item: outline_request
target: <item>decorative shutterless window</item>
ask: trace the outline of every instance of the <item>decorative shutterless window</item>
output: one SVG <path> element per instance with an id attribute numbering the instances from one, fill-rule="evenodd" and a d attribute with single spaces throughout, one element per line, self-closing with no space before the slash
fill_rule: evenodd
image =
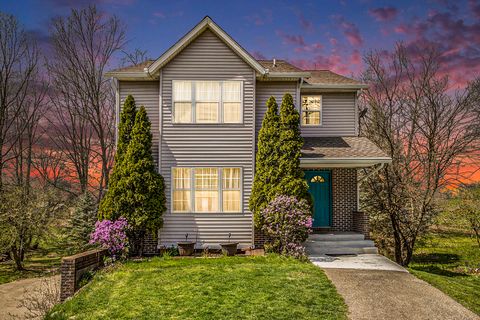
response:
<path id="1" fill-rule="evenodd" d="M 242 109 L 243 86 L 241 81 L 176 81 L 172 81 L 173 91 L 173 123 L 242 123 L 243 119 L 242 113 Z"/>
<path id="2" fill-rule="evenodd" d="M 172 212 L 194 212 L 198 213 L 219 212 L 241 212 L 241 206 L 242 192 L 241 186 L 242 176 L 240 168 L 178 168 L 172 168 Z"/>
<path id="3" fill-rule="evenodd" d="M 307 126 L 312 125 L 321 125 L 322 109 L 322 95 L 309 95 L 311 96 L 304 95 L 302 98 L 301 108 L 302 106 L 301 114 L 301 118 L 302 124 Z"/>

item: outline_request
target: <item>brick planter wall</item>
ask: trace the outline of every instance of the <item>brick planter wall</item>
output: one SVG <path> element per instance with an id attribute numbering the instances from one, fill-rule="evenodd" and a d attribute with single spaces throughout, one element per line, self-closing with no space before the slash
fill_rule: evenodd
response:
<path id="1" fill-rule="evenodd" d="M 62 258 L 61 266 L 60 270 L 61 274 L 60 297 L 61 301 L 63 301 L 74 294 L 77 289 L 78 291 L 78 283 L 82 275 L 86 272 L 103 267 L 103 260 L 107 253 L 108 250 L 102 249 L 88 251 L 71 256 Z"/>
<path id="2" fill-rule="evenodd" d="M 353 214 L 353 231 L 363 234 L 365 237 L 365 239 L 370 239 L 369 218 L 369 217 L 366 213 L 359 211 L 354 211 Z"/>

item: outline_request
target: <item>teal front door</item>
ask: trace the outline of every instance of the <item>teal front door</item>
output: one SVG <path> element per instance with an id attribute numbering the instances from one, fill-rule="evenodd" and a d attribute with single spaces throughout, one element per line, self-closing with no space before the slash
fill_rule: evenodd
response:
<path id="1" fill-rule="evenodd" d="M 305 179 L 307 180 L 309 187 L 309 191 L 313 200 L 313 228 L 327 227 L 331 227 L 332 217 L 332 207 L 331 175 L 331 171 L 321 170 L 317 170 L 313 171 L 305 171 Z"/>

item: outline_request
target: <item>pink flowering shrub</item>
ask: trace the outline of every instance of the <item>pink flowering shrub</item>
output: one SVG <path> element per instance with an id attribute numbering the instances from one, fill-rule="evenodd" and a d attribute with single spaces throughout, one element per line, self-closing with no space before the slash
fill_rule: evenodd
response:
<path id="1" fill-rule="evenodd" d="M 105 220 L 97 221 L 95 225 L 95 229 L 90 236 L 90 243 L 99 245 L 103 248 L 107 249 L 112 257 L 113 258 L 117 258 L 123 256 L 126 252 L 128 241 L 127 237 L 126 232 L 129 226 L 127 220 L 122 217 L 115 221 Z"/>
<path id="2" fill-rule="evenodd" d="M 303 243 L 307 238 L 312 229 L 312 220 L 310 207 L 306 200 L 299 200 L 292 196 L 287 196 L 281 195 L 272 200 L 262 211 L 262 216 L 264 223 L 262 227 L 263 232 L 267 235 L 268 241 L 265 245 L 266 251 L 275 252 L 289 256 L 300 258 L 305 257 L 305 251 Z"/>

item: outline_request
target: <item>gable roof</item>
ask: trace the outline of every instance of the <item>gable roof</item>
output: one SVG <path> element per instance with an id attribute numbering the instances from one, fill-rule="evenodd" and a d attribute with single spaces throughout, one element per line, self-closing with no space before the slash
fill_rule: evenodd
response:
<path id="1" fill-rule="evenodd" d="M 164 53 L 145 70 L 150 74 L 154 74 L 163 66 L 171 60 L 189 44 L 207 29 L 211 30 L 216 35 L 228 46 L 248 64 L 255 70 L 262 75 L 266 72 L 260 63 L 256 60 L 232 38 L 222 29 L 208 16 L 206 17 L 177 42 Z"/>
<path id="2" fill-rule="evenodd" d="M 208 29 L 212 32 L 241 58 L 256 71 L 257 77 L 263 80 L 296 80 L 303 79 L 302 88 L 321 89 L 339 89 L 351 91 L 366 88 L 367 85 L 355 80 L 348 78 L 327 70 L 303 70 L 295 66 L 284 60 L 275 59 L 271 60 L 261 59 L 257 60 L 244 49 L 213 21 L 210 17 L 206 16 L 193 28 L 184 36 L 166 51 L 157 60 L 148 60 L 139 64 L 120 68 L 107 72 L 106 76 L 112 77 L 124 80 L 154 80 L 158 79 L 158 71 L 176 56 L 206 30 Z"/>

